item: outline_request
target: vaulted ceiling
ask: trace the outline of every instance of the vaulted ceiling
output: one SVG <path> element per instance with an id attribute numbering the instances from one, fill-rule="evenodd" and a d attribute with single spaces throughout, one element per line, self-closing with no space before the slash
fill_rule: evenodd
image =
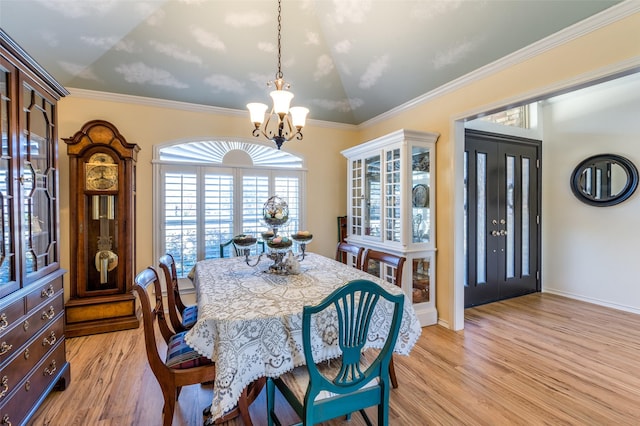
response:
<path id="1" fill-rule="evenodd" d="M 360 124 L 620 3 L 614 0 L 285 0 L 282 4 L 282 71 L 295 96 L 292 105 L 306 106 L 312 111 L 308 118 L 350 124 Z M 274 79 L 277 68 L 277 0 L 0 0 L 0 27 L 65 87 L 178 101 L 241 110 L 251 101 L 270 103 L 266 82 Z"/>

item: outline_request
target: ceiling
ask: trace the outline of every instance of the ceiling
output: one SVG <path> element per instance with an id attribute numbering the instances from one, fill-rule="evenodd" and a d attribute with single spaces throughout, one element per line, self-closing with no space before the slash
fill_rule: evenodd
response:
<path id="1" fill-rule="evenodd" d="M 311 111 L 308 118 L 347 124 L 360 124 L 619 3 L 614 0 L 285 0 L 282 5 L 282 71 L 295 96 L 292 105 L 307 106 Z M 249 102 L 270 103 L 266 82 L 274 79 L 277 68 L 277 0 L 0 0 L 0 27 L 65 87 L 170 100 L 240 110 Z"/>

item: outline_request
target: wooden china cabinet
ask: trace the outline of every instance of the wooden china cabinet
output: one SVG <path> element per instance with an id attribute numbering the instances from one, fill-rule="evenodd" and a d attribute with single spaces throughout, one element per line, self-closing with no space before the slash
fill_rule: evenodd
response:
<path id="1" fill-rule="evenodd" d="M 52 389 L 64 389 L 70 380 L 70 371 L 65 352 L 63 273 L 59 261 L 59 190 L 57 121 L 57 102 L 69 93 L 58 83 L 6 34 L 0 29 L 0 275 L 0 425 L 21 425 L 26 423 Z"/>
<path id="2" fill-rule="evenodd" d="M 73 137 L 64 139 L 69 157 L 70 194 L 71 294 L 66 306 L 66 332 L 69 337 L 136 328 L 140 325 L 135 296 L 131 293 L 135 272 L 135 209 L 136 187 L 135 177 L 137 155 L 140 149 L 136 144 L 128 143 L 113 124 L 102 120 L 94 120 L 86 123 Z"/>

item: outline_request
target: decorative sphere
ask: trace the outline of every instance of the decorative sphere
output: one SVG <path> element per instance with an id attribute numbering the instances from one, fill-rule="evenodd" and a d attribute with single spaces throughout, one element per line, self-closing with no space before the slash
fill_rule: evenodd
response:
<path id="1" fill-rule="evenodd" d="M 289 216 L 289 211 L 287 202 L 281 198 L 277 196 L 271 196 L 263 206 L 263 219 L 265 223 L 269 226 L 280 226 L 288 222 Z"/>

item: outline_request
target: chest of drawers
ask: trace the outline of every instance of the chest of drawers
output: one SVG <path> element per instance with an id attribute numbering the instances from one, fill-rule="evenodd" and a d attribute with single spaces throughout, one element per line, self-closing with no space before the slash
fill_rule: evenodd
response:
<path id="1" fill-rule="evenodd" d="M 0 425 L 22 424 L 34 413 L 40 403 L 53 388 L 64 389 L 70 379 L 69 365 L 65 355 L 63 279 L 61 270 L 43 280 L 23 289 L 0 301 Z"/>

